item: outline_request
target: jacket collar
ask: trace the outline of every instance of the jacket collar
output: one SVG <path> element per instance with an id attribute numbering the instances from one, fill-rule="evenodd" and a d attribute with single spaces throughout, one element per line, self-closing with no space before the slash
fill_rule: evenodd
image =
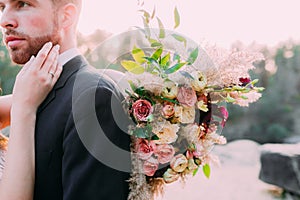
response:
<path id="1" fill-rule="evenodd" d="M 69 78 L 80 69 L 88 65 L 88 64 L 84 57 L 80 55 L 78 55 L 66 63 L 63 67 L 63 72 L 62 72 L 60 77 L 55 85 L 46 98 L 39 107 L 37 112 L 39 113 L 40 112 L 56 97 L 56 91 L 64 87 Z"/>

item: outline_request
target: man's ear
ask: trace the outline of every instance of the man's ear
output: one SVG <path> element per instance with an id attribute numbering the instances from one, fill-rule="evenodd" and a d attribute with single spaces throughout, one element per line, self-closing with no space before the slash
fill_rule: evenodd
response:
<path id="1" fill-rule="evenodd" d="M 62 28 L 69 28 L 73 26 L 77 22 L 78 18 L 78 9 L 75 4 L 69 3 L 65 5 L 64 6 L 61 10 L 60 16 L 59 16 Z"/>

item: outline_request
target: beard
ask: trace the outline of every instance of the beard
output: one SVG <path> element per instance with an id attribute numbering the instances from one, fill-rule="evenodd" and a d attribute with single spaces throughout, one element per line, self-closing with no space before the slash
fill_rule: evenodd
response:
<path id="1" fill-rule="evenodd" d="M 22 33 L 22 34 L 12 30 L 9 30 L 5 33 L 8 35 L 12 35 L 21 37 L 26 39 L 27 44 L 25 47 L 19 48 L 8 48 L 9 50 L 10 55 L 13 62 L 19 64 L 24 64 L 29 60 L 32 55 L 36 56 L 45 43 L 51 41 L 54 45 L 59 43 L 59 35 L 57 30 L 53 31 L 53 33 L 51 34 L 46 35 L 38 37 L 31 37 Z"/>

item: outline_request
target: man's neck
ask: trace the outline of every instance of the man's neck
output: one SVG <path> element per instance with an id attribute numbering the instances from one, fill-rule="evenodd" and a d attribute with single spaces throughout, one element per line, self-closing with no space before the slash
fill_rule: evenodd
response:
<path id="1" fill-rule="evenodd" d="M 60 54 L 58 59 L 58 63 L 63 66 L 64 65 L 70 60 L 78 55 L 80 55 L 80 53 L 78 49 L 76 48 L 71 48 L 65 51 Z"/>

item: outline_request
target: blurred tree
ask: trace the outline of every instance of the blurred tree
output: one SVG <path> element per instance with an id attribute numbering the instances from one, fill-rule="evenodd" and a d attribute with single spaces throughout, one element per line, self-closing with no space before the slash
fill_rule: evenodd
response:
<path id="1" fill-rule="evenodd" d="M 17 65 L 12 63 L 8 52 L 5 46 L 1 43 L 0 46 L 0 88 L 2 88 L 2 95 L 10 94 L 12 92 L 14 81 L 15 83 L 15 78 L 17 74 L 21 68 Z M 2 41 L 2 35 L 0 32 L 0 38 Z"/>

